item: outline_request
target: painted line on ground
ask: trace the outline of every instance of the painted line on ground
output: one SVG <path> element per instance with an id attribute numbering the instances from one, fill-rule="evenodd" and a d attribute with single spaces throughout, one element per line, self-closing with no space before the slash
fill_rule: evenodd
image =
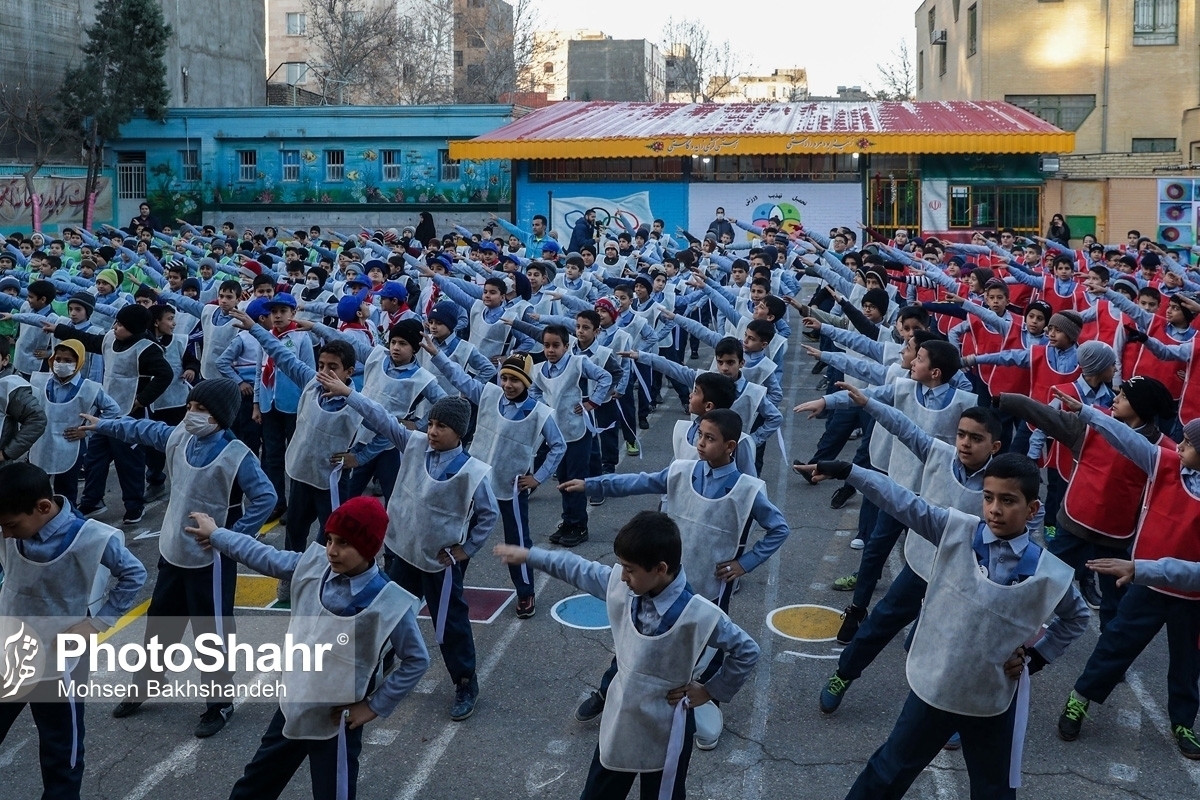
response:
<path id="1" fill-rule="evenodd" d="M 1178 752 L 1178 747 L 1173 734 L 1170 723 L 1166 715 L 1144 686 L 1140 674 L 1131 669 L 1126 673 L 1126 682 L 1155 728 L 1159 730 L 1168 742 L 1173 752 Z M 1196 786 L 1200 788 L 1200 764 L 1182 757 L 1178 756 L 1185 771 Z"/>

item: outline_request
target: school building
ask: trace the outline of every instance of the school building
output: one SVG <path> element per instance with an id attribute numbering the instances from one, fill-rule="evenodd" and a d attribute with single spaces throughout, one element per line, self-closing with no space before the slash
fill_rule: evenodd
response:
<path id="1" fill-rule="evenodd" d="M 601 221 L 616 216 L 635 226 L 661 217 L 672 234 L 677 225 L 702 236 L 719 205 L 729 218 L 759 224 L 776 215 L 792 228 L 801 223 L 816 231 L 858 220 L 885 230 L 900 226 L 959 239 L 976 229 L 1008 226 L 1027 233 L 1039 232 L 1055 209 L 1046 207 L 1046 176 L 1058 154 L 1073 150 L 1074 135 L 1006 102 L 821 102 L 757 104 L 691 104 L 563 102 L 536 111 L 471 140 L 450 142 L 449 157 L 483 162 L 502 159 L 513 163 L 513 214 L 525 227 L 535 214 L 545 214 L 561 240 L 584 210 L 596 208 Z"/>

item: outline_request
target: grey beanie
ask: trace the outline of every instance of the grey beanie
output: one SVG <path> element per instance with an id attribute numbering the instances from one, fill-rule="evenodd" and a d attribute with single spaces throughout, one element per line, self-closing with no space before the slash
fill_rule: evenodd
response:
<path id="1" fill-rule="evenodd" d="M 1083 374 L 1090 376 L 1097 375 L 1115 366 L 1116 356 L 1113 348 L 1103 342 L 1092 340 L 1079 344 L 1077 350 L 1077 360 Z"/>
<path id="2" fill-rule="evenodd" d="M 1069 337 L 1073 342 L 1077 341 L 1081 332 L 1083 324 L 1082 317 L 1076 312 L 1070 310 L 1053 314 L 1048 322 L 1048 327 L 1052 326 Z"/>
<path id="3" fill-rule="evenodd" d="M 470 422 L 471 408 L 469 401 L 462 397 L 444 397 L 436 402 L 429 413 L 429 419 L 437 421 L 450 428 L 461 438 L 465 436 L 468 430 Z"/>
<path id="4" fill-rule="evenodd" d="M 241 406 L 242 400 L 238 382 L 225 378 L 205 379 L 192 388 L 187 399 L 189 403 L 194 401 L 204 406 L 222 429 L 229 429 L 235 422 Z"/>

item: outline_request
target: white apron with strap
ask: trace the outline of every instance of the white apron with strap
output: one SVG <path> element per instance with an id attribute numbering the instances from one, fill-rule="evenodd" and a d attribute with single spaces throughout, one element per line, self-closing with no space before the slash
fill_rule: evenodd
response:
<path id="1" fill-rule="evenodd" d="M 63 434 L 69 428 L 78 427 L 81 423 L 80 413 L 92 413 L 101 387 L 93 381 L 83 380 L 74 398 L 65 402 L 52 402 L 48 399 L 47 386 L 51 378 L 50 373 L 34 373 L 29 380 L 37 397 L 41 400 L 47 419 L 46 430 L 29 451 L 29 461 L 52 475 L 59 475 L 71 469 L 78 459 L 81 441 L 68 441 Z M 2 392 L 3 381 L 0 381 L 0 392 Z"/>
<path id="2" fill-rule="evenodd" d="M 298 433 L 289 443 L 285 456 L 285 470 L 288 477 L 319 489 L 328 490 L 333 465 L 329 462 L 333 455 L 347 451 L 353 443 L 362 422 L 362 416 L 346 404 L 336 411 L 327 411 L 319 405 L 318 393 L 324 391 L 313 378 L 302 390 L 298 405 L 296 429 Z"/>
<path id="3" fill-rule="evenodd" d="M 869 444 L 869 455 L 871 465 L 880 470 L 886 469 L 891 457 L 891 452 L 893 444 L 903 448 L 903 444 L 896 443 L 895 437 L 891 435 L 885 430 L 881 430 L 878 434 L 872 433 Z M 909 372 L 898 363 L 887 366 L 885 384 L 894 383 L 898 378 L 907 376 Z M 864 381 L 858 381 L 854 385 L 862 387 L 866 385 Z M 850 382 L 850 376 L 846 376 L 845 381 Z"/>
<path id="4" fill-rule="evenodd" d="M 769 358 L 765 357 L 752 366 L 746 366 L 742 368 L 741 375 L 746 378 L 749 382 L 762 385 L 775 373 L 777 364 Z M 716 371 L 714 366 L 712 371 Z"/>
<path id="5" fill-rule="evenodd" d="M 198 318 L 181 310 L 176 307 L 175 312 L 175 319 L 176 323 L 175 328 L 176 333 L 172 336 L 179 336 L 186 341 L 190 335 L 201 322 Z"/>
<path id="6" fill-rule="evenodd" d="M 240 329 L 231 322 L 223 325 L 216 325 L 213 320 L 214 315 L 219 307 L 215 305 L 204 305 L 201 314 L 201 323 L 203 335 L 203 342 L 201 358 L 201 376 L 205 379 L 212 379 L 221 377 L 217 364 L 218 360 L 238 333 Z"/>
<path id="7" fill-rule="evenodd" d="M 768 391 L 764 386 L 747 380 L 746 384 L 730 408 L 741 417 L 744 431 L 749 432 L 758 414 L 758 410 Z"/>
<path id="8" fill-rule="evenodd" d="M 461 392 L 450 382 L 449 378 L 430 366 L 432 357 L 423 349 L 419 349 L 416 356 L 418 365 L 435 375 L 435 379 L 446 394 L 452 397 L 460 396 Z M 470 375 L 471 371 L 468 367 L 471 355 L 476 351 L 474 346 L 468 341 L 459 339 L 453 352 L 447 353 L 445 349 L 439 348 L 440 351 Z"/>
<path id="9" fill-rule="evenodd" d="M 388 509 L 389 523 L 385 541 L 387 548 L 413 566 L 430 573 L 442 572 L 445 568 L 438 560 L 438 554 L 446 548 L 466 543 L 472 513 L 473 497 L 479 484 L 487 478 L 492 468 L 475 457 L 469 458 L 456 475 L 444 480 L 435 480 L 425 467 L 427 439 L 424 434 L 413 432 L 408 440 Z"/>
<path id="10" fill-rule="evenodd" d="M 202 548 L 193 536 L 184 532 L 184 528 L 193 525 L 190 515 L 193 511 L 206 513 L 223 526 L 228 516 L 230 495 L 241 463 L 250 453 L 248 447 L 239 440 L 227 441 L 224 448 L 211 463 L 204 466 L 193 466 L 188 460 L 186 451 L 195 438 L 185 430 L 181 424 L 175 428 L 168 439 L 165 450 L 166 468 L 171 478 L 171 494 L 163 521 L 159 541 L 160 553 L 167 562 L 182 568 L 203 568 L 213 563 L 213 551 Z"/>
<path id="11" fill-rule="evenodd" d="M 13 365 L 17 371 L 28 374 L 32 374 L 40 371 L 44 362 L 44 358 L 39 358 L 34 354 L 39 351 L 49 351 L 53 335 L 44 332 L 40 326 L 21 324 L 18 328 L 17 338 L 13 352 Z M 26 301 L 21 308 L 21 313 L 30 314 L 36 314 L 41 313 L 48 321 L 53 318 L 41 312 L 35 312 Z M 50 309 L 43 309 L 48 313 Z"/>
<path id="12" fill-rule="evenodd" d="M 894 407 L 935 438 L 949 444 L 955 441 L 962 411 L 978 404 L 977 395 L 950 387 L 952 396 L 945 408 L 935 409 L 924 406 L 917 400 L 917 391 L 924 391 L 921 385 L 909 378 L 898 378 L 894 384 Z M 921 483 L 923 465 L 912 451 L 902 445 L 893 444 L 888 462 L 876 464 L 872 456 L 872 465 L 885 470 L 891 478 L 903 487 L 916 492 Z M 888 438 L 895 438 L 881 429 L 872 438 L 886 434 Z"/>
<path id="13" fill-rule="evenodd" d="M 413 374 L 402 379 L 391 378 L 386 371 L 386 363 L 392 358 L 386 348 L 376 347 L 369 356 L 364 367 L 364 378 L 362 394 L 385 408 L 393 417 L 402 420 L 410 416 L 418 405 L 418 401 L 425 389 L 436 380 L 433 374 L 422 367 L 418 367 Z M 357 435 L 356 443 L 367 443 L 375 438 L 375 433 L 364 426 Z"/>
<path id="14" fill-rule="evenodd" d="M 186 405 L 188 395 L 192 385 L 183 379 L 183 358 L 187 344 L 187 337 L 175 334 L 170 342 L 164 349 L 164 357 L 171 367 L 173 376 L 172 382 L 159 398 L 152 402 L 150 407 L 152 411 L 180 408 Z"/>
<path id="15" fill-rule="evenodd" d="M 688 439 L 688 433 L 695 418 L 677 421 L 672 432 L 673 460 L 696 460 L 697 456 L 695 444 Z M 739 440 L 739 449 L 746 447 L 748 442 L 749 452 L 753 452 L 754 445 L 752 437 L 744 431 Z"/>
<path id="16" fill-rule="evenodd" d="M 667 484 L 668 506 L 683 535 L 681 563 L 694 591 L 701 596 L 715 601 L 724 585 L 714 574 L 716 564 L 736 558 L 742 534 L 751 515 L 755 499 L 766 484 L 761 480 L 742 474 L 729 493 L 720 499 L 707 499 L 695 490 L 691 480 L 697 460 L 676 460 L 668 467 Z"/>
<path id="17" fill-rule="evenodd" d="M 668 692 L 692 681 L 695 667 L 723 614 L 715 605 L 696 594 L 690 599 L 674 625 L 660 636 L 644 635 L 637 630 L 632 618 L 634 596 L 621 579 L 621 570 L 613 568 L 607 589 L 606 608 L 613 635 L 618 671 L 608 691 L 599 734 L 600 762 L 606 769 L 621 772 L 654 772 L 664 770 L 674 710 L 665 698 Z"/>
<path id="18" fill-rule="evenodd" d="M 582 414 L 576 414 L 574 408 L 584 400 L 579 384 L 582 377 L 582 364 L 584 357 L 563 355 L 567 360 L 566 365 L 556 377 L 548 377 L 543 373 L 548 367 L 548 361 L 536 366 L 533 375 L 534 384 L 540 388 L 543 394 L 543 402 L 554 410 L 555 417 L 565 441 L 569 443 L 581 439 L 587 431 L 586 423 Z"/>
<path id="19" fill-rule="evenodd" d="M 103 342 L 104 374 L 103 389 L 118 405 L 123 416 L 131 412 L 137 393 L 138 379 L 140 374 L 139 359 L 142 352 L 155 344 L 146 339 L 141 339 L 128 348 L 120 352 L 115 351 L 115 334 L 110 330 L 105 336 Z"/>
<path id="20" fill-rule="evenodd" d="M 1075 571 L 1046 550 L 1042 551 L 1035 574 L 1015 585 L 1003 586 L 993 582 L 983 573 L 972 546 L 980 518 L 950 509 L 948 522 L 939 545 L 920 620 L 909 651 L 906 671 L 910 687 L 921 700 L 943 711 L 977 717 L 989 717 L 1004 713 L 1012 702 L 1018 683 L 1006 676 L 1003 665 L 1019 647 L 1038 632 L 1070 587 Z"/>
<path id="21" fill-rule="evenodd" d="M 591 354 L 586 356 L 594 365 L 604 370 L 608 362 L 612 356 L 614 351 L 609 347 L 602 345 L 594 341 L 590 348 Z M 589 398 L 593 392 L 596 381 L 587 378 L 587 390 Z M 572 339 L 572 349 L 577 344 L 577 340 Z M 615 390 L 616 382 L 614 379 L 613 387 Z M 573 355 L 581 355 L 577 353 Z"/>
<path id="22" fill-rule="evenodd" d="M 928 454 L 921 481 L 920 494 L 927 503 L 937 507 L 952 508 L 967 514 L 978 515 L 982 508 L 982 491 L 970 489 L 962 485 L 955 476 L 954 465 L 957 460 L 957 452 L 955 447 L 934 438 Z M 928 582 L 931 575 L 937 548 L 926 539 L 910 531 L 906 536 L 903 553 L 908 565 L 919 576 Z"/>
<path id="23" fill-rule="evenodd" d="M 479 404 L 476 430 L 471 446 L 474 456 L 483 463 L 491 466 L 491 487 L 499 500 L 511 500 L 513 496 L 513 485 L 516 478 L 527 473 L 532 467 L 541 439 L 542 428 L 553 413 L 550 407 L 539 401 L 523 420 L 506 419 L 498 410 L 503 394 L 497 385 L 488 382 L 483 388 Z"/>
<path id="24" fill-rule="evenodd" d="M 4 571 L 4 580 L 0 588 L 0 618 L 8 617 L 37 622 L 37 635 L 47 650 L 46 661 L 48 668 L 38 680 L 56 680 L 61 676 L 51 665 L 55 664 L 54 650 L 58 635 L 87 617 L 91 591 L 97 575 L 102 570 L 101 559 L 110 539 L 121 534 L 119 530 L 94 520 L 87 520 L 64 552 L 48 562 L 34 561 L 21 554 L 16 538 L 4 538 L 0 543 L 0 563 Z"/>
<path id="25" fill-rule="evenodd" d="M 365 608 L 350 616 L 342 616 L 329 611 L 321 601 L 321 592 L 329 566 L 325 547 L 314 541 L 302 555 L 291 578 L 291 616 L 288 633 L 296 643 L 334 645 L 324 653 L 323 671 L 288 670 L 283 673 L 282 681 L 286 691 L 279 701 L 285 719 L 283 733 L 286 738 L 296 740 L 327 740 L 338 735 L 340 724 L 333 711 L 336 706 L 364 700 L 373 677 L 382 680 L 381 657 L 391 634 L 408 610 L 417 611 L 421 602 L 393 581 L 388 581 Z M 352 647 L 338 646 L 339 636 L 349 637 Z"/>
<path id="26" fill-rule="evenodd" d="M 485 321 L 484 314 L 486 308 L 481 301 L 476 301 L 472 306 L 470 312 L 470 326 L 469 341 L 477 350 L 490 359 L 500 355 L 504 353 L 512 329 L 498 319 L 492 323 Z"/>
<path id="27" fill-rule="evenodd" d="M 323 319 L 322 315 L 316 312 L 305 310 L 298 310 L 295 314 L 295 319 L 318 323 L 323 323 Z M 305 301 L 306 303 L 321 304 L 336 302 L 336 298 L 330 290 L 323 290 L 311 299 Z"/>

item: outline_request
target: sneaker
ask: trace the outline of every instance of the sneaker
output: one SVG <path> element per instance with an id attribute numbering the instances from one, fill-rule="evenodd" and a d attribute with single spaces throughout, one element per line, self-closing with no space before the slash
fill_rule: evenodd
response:
<path id="1" fill-rule="evenodd" d="M 693 741 L 696 748 L 703 751 L 710 751 L 715 749 L 718 745 L 723 728 L 723 715 L 721 709 L 713 701 L 694 708 L 694 715 L 696 730 Z"/>
<path id="2" fill-rule="evenodd" d="M 694 361 L 699 359 L 699 355 L 698 352 L 692 352 L 690 355 L 689 360 L 690 360 Z"/>
<path id="3" fill-rule="evenodd" d="M 832 589 L 836 591 L 853 591 L 857 583 L 857 572 L 846 576 L 840 577 L 833 582 Z"/>
<path id="4" fill-rule="evenodd" d="M 857 428 L 850 434 L 849 439 L 850 441 L 854 441 L 862 438 L 863 432 L 861 428 Z"/>
<path id="5" fill-rule="evenodd" d="M 636 456 L 640 455 L 640 450 L 639 446 L 635 443 L 627 443 L 625 447 L 625 451 L 627 455 L 632 456 Z"/>
<path id="6" fill-rule="evenodd" d="M 827 388 L 829 384 L 828 377 L 822 376 L 814 388 L 816 390 L 822 390 Z"/>
<path id="7" fill-rule="evenodd" d="M 846 609 L 842 616 L 842 624 L 836 636 L 836 642 L 841 645 L 847 645 L 851 643 L 861 624 L 865 619 L 867 615 L 867 609 L 850 605 Z"/>
<path id="8" fill-rule="evenodd" d="M 232 704 L 228 705 L 209 708 L 201 715 L 200 720 L 194 731 L 195 738 L 206 738 L 214 735 L 224 728 L 234 711 Z"/>
<path id="9" fill-rule="evenodd" d="M 1046 542 L 1053 540 L 1057 536 L 1056 526 L 1050 525 L 1045 525 L 1044 530 L 1043 537 Z"/>
<path id="10" fill-rule="evenodd" d="M 833 714 L 838 710 L 846 692 L 853 681 L 842 678 L 836 670 L 821 692 L 819 698 L 819 710 L 826 714 Z"/>
<path id="11" fill-rule="evenodd" d="M 1085 579 L 1081 579 L 1079 583 L 1079 589 L 1081 595 L 1090 609 L 1094 611 L 1100 609 L 1101 599 L 1101 595 L 1094 575 L 1089 574 Z"/>
<path id="12" fill-rule="evenodd" d="M 947 741 L 943 746 L 943 750 L 950 751 L 956 751 L 961 749 L 961 735 L 956 731 Z"/>
<path id="13" fill-rule="evenodd" d="M 124 515 L 123 522 L 126 525 L 132 525 L 141 522 L 144 516 L 144 510 L 131 511 L 127 510 Z"/>
<path id="14" fill-rule="evenodd" d="M 597 496 L 593 496 L 588 498 L 588 505 L 593 507 L 602 505 L 606 499 L 602 496 L 598 497 Z"/>
<path id="15" fill-rule="evenodd" d="M 518 597 L 516 605 L 516 616 L 521 619 L 525 619 L 533 617 L 536 613 L 536 606 L 535 597 L 531 595 L 527 597 Z"/>
<path id="16" fill-rule="evenodd" d="M 1061 740 L 1068 741 L 1074 741 L 1078 738 L 1081 728 L 1083 719 L 1087 716 L 1090 701 L 1080 697 L 1072 690 L 1069 695 L 1064 709 L 1058 722 L 1058 733 Z"/>
<path id="17" fill-rule="evenodd" d="M 821 373 L 825 369 L 826 365 L 823 361 L 818 361 L 812 366 L 810 374 L 815 375 Z"/>
<path id="18" fill-rule="evenodd" d="M 863 550 L 865 547 L 865 542 L 862 538 L 855 536 L 851 541 L 849 546 L 853 550 Z"/>
<path id="19" fill-rule="evenodd" d="M 574 712 L 574 718 L 580 722 L 587 722 L 593 720 L 601 714 L 605 705 L 605 697 L 597 691 L 592 691 L 580 704 Z"/>
<path id="20" fill-rule="evenodd" d="M 129 700 L 124 700 L 114 707 L 111 713 L 113 717 L 118 719 L 126 717 L 136 713 L 144 702 L 139 700 L 135 701 Z"/>
<path id="21" fill-rule="evenodd" d="M 276 594 L 276 600 L 280 603 L 290 604 L 290 580 L 286 579 L 282 579 L 278 582 Z"/>
<path id="22" fill-rule="evenodd" d="M 830 501 L 830 508 L 837 510 L 843 508 L 846 504 L 857 492 L 856 488 L 848 484 L 843 484 L 840 488 L 835 491 Z"/>
<path id="23" fill-rule="evenodd" d="M 455 696 L 450 715 L 452 721 L 463 721 L 472 715 L 477 701 L 478 693 L 478 684 L 476 679 L 473 677 L 462 682 L 456 687 Z"/>
<path id="24" fill-rule="evenodd" d="M 586 526 L 574 526 L 564 533 L 558 543 L 561 547 L 571 548 L 588 541 L 589 533 Z"/>
<path id="25" fill-rule="evenodd" d="M 560 522 L 555 530 L 548 538 L 549 543 L 554 544 L 560 544 L 564 535 L 570 531 L 571 526 L 564 522 Z"/>
<path id="26" fill-rule="evenodd" d="M 77 510 L 86 517 L 93 517 L 102 515 L 107 513 L 108 510 L 106 505 L 102 503 L 98 506 L 89 509 L 80 506 Z"/>
<path id="27" fill-rule="evenodd" d="M 150 503 L 161 499 L 167 495 L 167 490 L 164 482 L 155 484 L 148 484 L 145 496 L 145 502 Z"/>
<path id="28" fill-rule="evenodd" d="M 1190 760 L 1200 760 L 1200 741 L 1198 741 L 1195 733 L 1190 727 L 1183 725 L 1175 725 L 1173 731 L 1180 753 L 1186 758 Z"/>
<path id="29" fill-rule="evenodd" d="M 644 418 L 639 420 L 638 427 L 642 430 L 649 430 L 650 426 L 647 419 Z"/>

